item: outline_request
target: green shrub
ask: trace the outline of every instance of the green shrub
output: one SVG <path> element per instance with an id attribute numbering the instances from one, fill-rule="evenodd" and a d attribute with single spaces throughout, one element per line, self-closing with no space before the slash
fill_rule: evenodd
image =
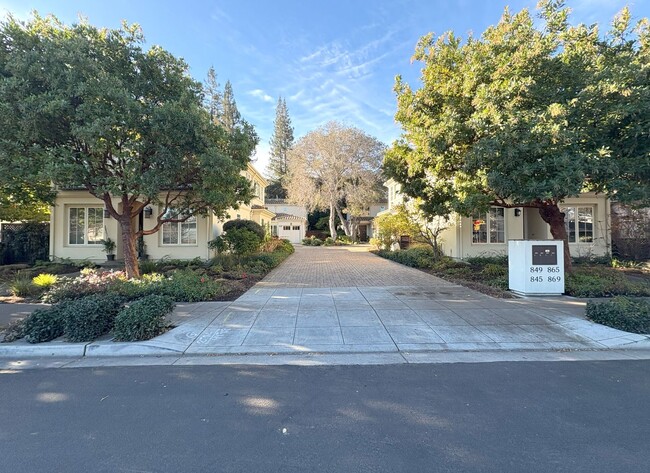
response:
<path id="1" fill-rule="evenodd" d="M 260 241 L 264 240 L 266 236 L 266 230 L 261 226 L 255 222 L 250 220 L 243 220 L 240 219 L 236 220 L 232 220 L 224 223 L 223 227 L 223 231 L 226 233 L 234 229 L 244 229 L 253 233 L 257 235 Z"/>
<path id="2" fill-rule="evenodd" d="M 496 255 L 494 256 L 480 256 L 468 257 L 463 260 L 473 266 L 477 266 L 481 267 L 485 266 L 489 264 L 503 266 L 507 267 L 508 263 L 508 255 Z"/>
<path id="3" fill-rule="evenodd" d="M 174 309 L 174 302 L 170 297 L 157 295 L 150 295 L 134 302 L 128 307 L 121 310 L 115 319 L 114 332 L 116 341 L 127 341 L 148 340 L 164 332 L 166 326 L 164 317 Z"/>
<path id="4" fill-rule="evenodd" d="M 153 273 L 158 271 L 159 264 L 160 263 L 152 260 L 147 260 L 143 261 L 140 261 L 139 265 L 141 274 L 148 274 Z"/>
<path id="5" fill-rule="evenodd" d="M 224 289 L 223 285 L 206 275 L 199 272 L 188 269 L 174 271 L 169 278 L 163 280 L 159 287 L 156 288 L 155 294 L 170 296 L 174 301 L 193 302 L 212 300 L 224 293 Z"/>
<path id="6" fill-rule="evenodd" d="M 404 265 L 417 268 L 431 268 L 436 260 L 433 250 L 429 247 L 423 247 L 415 247 L 403 250 L 394 251 L 382 250 L 378 251 L 377 254 L 385 258 L 390 259 Z"/>
<path id="7" fill-rule="evenodd" d="M 323 240 L 316 238 L 312 238 L 311 245 L 312 246 L 320 246 L 323 244 Z"/>
<path id="8" fill-rule="evenodd" d="M 501 264 L 491 263 L 487 263 L 482 267 L 481 273 L 485 276 L 489 278 L 497 278 L 509 275 L 508 274 L 508 267 Z"/>
<path id="9" fill-rule="evenodd" d="M 305 238 L 302 240 L 302 244 L 307 246 L 311 246 L 313 238 Z"/>
<path id="10" fill-rule="evenodd" d="M 38 287 L 33 283 L 31 278 L 26 274 L 19 272 L 16 277 L 10 285 L 10 290 L 13 295 L 17 297 L 35 297 L 39 296 L 42 292 L 42 288 Z"/>
<path id="11" fill-rule="evenodd" d="M 595 322 L 612 327 L 617 329 L 640 334 L 650 334 L 650 304 L 642 300 L 635 300 L 624 297 L 615 297 L 611 301 L 601 302 L 588 302 L 586 310 L 586 316 Z"/>
<path id="12" fill-rule="evenodd" d="M 326 246 L 331 246 L 335 245 L 336 241 L 331 237 L 327 237 L 323 242 L 323 245 Z"/>
<path id="13" fill-rule="evenodd" d="M 25 336 L 24 329 L 24 319 L 17 319 L 19 320 L 14 320 L 3 330 L 0 332 L 3 334 L 2 343 L 9 343 L 20 339 Z"/>
<path id="14" fill-rule="evenodd" d="M 42 273 L 32 279 L 33 284 L 40 288 L 47 289 L 57 283 L 58 278 L 56 275 L 48 273 Z"/>
<path id="15" fill-rule="evenodd" d="M 261 245 L 263 240 L 259 235 L 252 231 L 245 228 L 231 228 L 224 234 L 209 242 L 209 247 L 215 250 L 219 253 L 229 251 L 236 255 L 246 255 L 254 253 L 258 251 Z"/>
<path id="16" fill-rule="evenodd" d="M 84 342 L 91 341 L 108 332 L 113 328 L 115 318 L 122 308 L 125 300 L 122 296 L 115 294 L 96 294 L 73 301 L 69 302 L 62 311 L 64 320 L 64 330 L 67 339 L 72 342 Z"/>
<path id="17" fill-rule="evenodd" d="M 614 269 L 605 267 L 585 267 L 587 268 L 576 267 L 572 273 L 566 275 L 565 283 L 565 289 L 567 293 L 576 297 L 608 297 L 620 295 L 639 296 L 645 296 L 650 295 L 650 286 L 647 284 L 630 282 L 623 273 L 621 273 Z"/>
<path id="18" fill-rule="evenodd" d="M 31 313 L 23 322 L 23 331 L 26 341 L 30 343 L 38 343 L 50 341 L 63 335 L 65 323 L 64 319 L 67 306 L 70 303 L 61 303 L 46 309 L 38 309 Z"/>

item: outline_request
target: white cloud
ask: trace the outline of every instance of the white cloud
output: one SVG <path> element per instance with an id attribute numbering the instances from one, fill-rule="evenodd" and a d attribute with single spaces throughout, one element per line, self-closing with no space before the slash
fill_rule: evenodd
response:
<path id="1" fill-rule="evenodd" d="M 248 92 L 248 94 L 252 96 L 260 99 L 264 101 L 265 102 L 274 102 L 274 98 L 267 94 L 261 89 L 255 89 Z"/>

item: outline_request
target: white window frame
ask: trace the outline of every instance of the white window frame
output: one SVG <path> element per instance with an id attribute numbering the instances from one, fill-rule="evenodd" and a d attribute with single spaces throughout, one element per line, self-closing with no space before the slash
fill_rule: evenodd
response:
<path id="1" fill-rule="evenodd" d="M 595 205 L 577 205 L 571 205 L 561 206 L 560 210 L 565 214 L 565 226 L 569 244 L 578 244 L 593 245 L 596 239 L 595 210 Z M 582 209 L 588 209 L 591 214 L 591 241 L 581 241 L 579 216 Z M 570 227 L 571 221 L 573 221 L 574 227 L 574 239 L 572 242 L 571 238 Z M 569 215 L 571 209 L 573 212 L 573 219 Z"/>
<path id="2" fill-rule="evenodd" d="M 105 238 L 104 225 L 104 209 L 102 206 L 86 205 L 71 205 L 67 207 L 66 217 L 67 215 L 67 238 L 66 240 L 67 246 L 80 247 L 96 247 L 102 244 L 102 240 Z M 71 211 L 74 209 L 78 210 L 80 209 L 84 211 L 84 227 L 83 231 L 84 239 L 84 243 L 71 243 L 70 239 L 71 235 Z M 102 221 L 101 226 L 101 238 L 92 242 L 89 240 L 89 235 L 88 222 L 89 224 L 88 213 L 88 209 L 93 209 L 99 212 Z"/>
<path id="3" fill-rule="evenodd" d="M 198 220 L 196 216 L 191 216 L 183 222 L 164 222 L 160 229 L 160 245 L 166 247 L 194 247 L 198 246 Z M 192 243 L 182 243 L 182 232 L 183 226 L 191 225 L 194 224 L 195 234 L 195 241 Z M 164 243 L 165 230 L 165 226 L 170 226 L 172 225 L 176 225 L 177 239 L 177 243 Z M 166 215 L 174 215 L 178 213 L 173 209 L 169 209 Z"/>
<path id="4" fill-rule="evenodd" d="M 472 245 L 506 244 L 506 229 L 505 208 L 501 207 L 491 207 L 489 211 L 481 213 L 482 214 L 472 216 L 471 221 L 471 229 L 472 233 L 471 237 Z M 503 222 L 503 241 L 492 241 L 492 234 L 491 227 L 494 221 L 492 215 L 492 210 L 500 210 L 502 213 L 501 218 Z M 477 219 L 485 222 L 481 225 L 485 225 L 486 229 L 487 241 L 484 242 L 480 241 L 475 241 L 474 236 L 474 226 Z M 497 234 L 499 233 L 497 229 Z"/>

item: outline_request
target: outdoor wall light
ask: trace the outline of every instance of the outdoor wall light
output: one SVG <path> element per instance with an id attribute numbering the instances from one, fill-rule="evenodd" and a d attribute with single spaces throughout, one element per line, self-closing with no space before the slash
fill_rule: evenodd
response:
<path id="1" fill-rule="evenodd" d="M 153 211 L 154 210 L 150 207 L 146 207 L 144 210 L 144 214 L 145 218 L 151 218 Z"/>
<path id="2" fill-rule="evenodd" d="M 104 210 L 103 208 L 103 218 L 110 218 L 110 214 L 109 210 L 105 208 Z"/>
<path id="3" fill-rule="evenodd" d="M 514 210 L 514 216 L 517 217 L 521 216 L 521 209 L 517 208 L 515 209 Z"/>

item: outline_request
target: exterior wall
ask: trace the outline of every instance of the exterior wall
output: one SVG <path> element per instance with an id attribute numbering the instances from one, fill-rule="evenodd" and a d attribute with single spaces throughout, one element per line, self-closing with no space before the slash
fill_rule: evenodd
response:
<path id="1" fill-rule="evenodd" d="M 101 244 L 70 245 L 68 239 L 69 221 L 68 208 L 73 207 L 91 206 L 104 208 L 103 201 L 82 190 L 59 191 L 55 204 L 51 209 L 50 224 L 50 258 L 69 258 L 75 260 L 82 260 L 86 259 L 97 262 L 105 261 L 106 257 Z M 220 221 L 212 216 L 197 218 L 197 243 L 193 244 L 163 245 L 162 240 L 162 229 L 154 234 L 143 237 L 147 253 L 151 259 L 159 259 L 165 257 L 175 259 L 209 258 L 213 255 L 206 244 L 221 233 L 224 221 Z M 253 184 L 258 194 L 252 199 L 251 203 L 229 211 L 227 220 L 238 218 L 252 220 L 265 225 L 271 221 L 273 213 L 265 209 L 252 209 L 253 205 L 264 206 L 264 192 L 267 182 L 250 163 L 247 170 L 242 172 Z M 112 218 L 103 218 L 104 238 L 109 237 L 116 242 L 116 260 L 123 260 L 123 250 L 118 222 Z M 143 228 L 146 230 L 155 227 L 156 218 L 143 218 Z M 113 207 L 120 209 L 119 199 L 113 198 Z M 151 205 L 154 217 L 160 211 L 156 205 Z M 138 227 L 138 216 L 134 220 L 134 227 Z"/>
<path id="2" fill-rule="evenodd" d="M 406 201 L 406 197 L 401 193 L 401 185 L 392 179 L 390 179 L 383 184 L 388 189 L 388 209 L 392 209 L 396 206 L 402 204 Z"/>
<path id="3" fill-rule="evenodd" d="M 272 225 L 277 225 L 277 236 L 281 239 L 286 239 L 293 243 L 301 243 L 306 234 L 307 222 L 306 220 L 301 221 L 292 219 L 273 219 Z M 291 226 L 292 230 L 283 230 L 283 226 Z M 293 230 L 297 225 L 300 230 Z"/>
<path id="4" fill-rule="evenodd" d="M 283 213 L 300 217 L 307 219 L 308 213 L 306 207 L 302 205 L 282 203 L 283 204 L 273 204 L 267 203 L 266 206 L 270 211 L 276 214 Z"/>
<path id="5" fill-rule="evenodd" d="M 50 259 L 67 258 L 75 260 L 87 260 L 98 262 L 105 261 L 106 257 L 101 244 L 70 245 L 69 240 L 69 208 L 87 206 L 104 208 L 104 202 L 85 191 L 60 191 L 57 196 L 55 204 L 51 209 L 50 222 Z M 103 218 L 104 238 L 111 237 L 116 243 L 116 255 L 121 256 L 122 252 L 122 242 L 119 236 L 118 223 L 114 218 Z M 118 199 L 113 199 L 113 204 L 117 209 L 119 205 Z"/>

